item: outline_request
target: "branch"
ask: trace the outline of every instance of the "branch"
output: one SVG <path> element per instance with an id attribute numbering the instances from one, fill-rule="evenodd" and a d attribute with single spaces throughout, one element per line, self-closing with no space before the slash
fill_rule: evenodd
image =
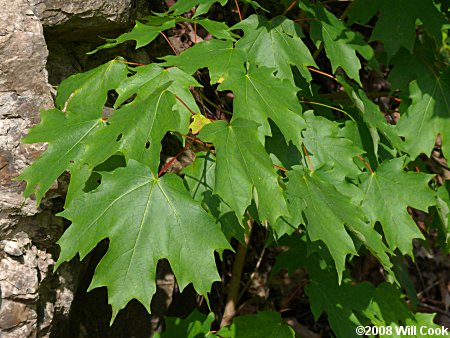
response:
<path id="1" fill-rule="evenodd" d="M 237 302 L 239 295 L 239 288 L 241 281 L 242 273 L 244 266 L 247 250 L 250 239 L 253 223 L 253 219 L 248 219 L 249 232 L 245 239 L 245 246 L 239 242 L 238 245 L 232 269 L 232 274 L 231 279 L 228 286 L 228 294 L 223 316 L 220 326 L 223 327 L 231 324 L 232 320 L 236 314 L 236 310 Z"/>

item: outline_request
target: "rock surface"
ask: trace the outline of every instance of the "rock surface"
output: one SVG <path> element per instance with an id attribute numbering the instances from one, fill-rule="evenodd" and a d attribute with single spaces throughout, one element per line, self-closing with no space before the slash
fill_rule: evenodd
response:
<path id="1" fill-rule="evenodd" d="M 61 182 L 55 183 L 55 187 L 38 207 L 33 199 L 24 199 L 22 194 L 25 183 L 11 180 L 45 150 L 45 145 L 24 145 L 19 142 L 30 127 L 39 122 L 39 110 L 52 108 L 54 90 L 48 80 L 47 69 L 54 74 L 52 84 L 58 84 L 63 78 L 92 66 L 84 64 L 85 52 L 102 41 L 97 37 L 106 32 L 115 36 L 129 28 L 137 13 L 145 13 L 148 2 L 144 0 L 75 0 L 71 1 L 55 0 L 0 0 L 0 338 L 45 337 L 58 337 L 58 330 L 68 317 L 77 287 L 81 266 L 76 264 L 66 264 L 59 269 L 57 274 L 51 273 L 58 250 L 56 242 L 64 230 L 63 220 L 54 216 L 63 203 Z M 97 57 L 96 63 L 104 63 L 106 58 Z M 53 54 L 49 63 L 49 48 Z"/>

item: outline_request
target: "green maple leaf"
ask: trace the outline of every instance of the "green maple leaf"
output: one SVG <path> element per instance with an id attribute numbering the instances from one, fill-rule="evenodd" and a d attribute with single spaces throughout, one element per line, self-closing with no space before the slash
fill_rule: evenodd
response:
<path id="1" fill-rule="evenodd" d="M 216 175 L 216 163 L 213 155 L 205 152 L 196 153 L 196 158 L 190 165 L 183 169 L 184 181 L 189 191 L 194 199 L 202 203 L 206 210 L 210 212 L 220 223 L 222 227 L 222 231 L 229 240 L 234 237 L 242 243 L 245 243 L 245 230 L 243 226 L 229 206 L 221 200 L 218 196 L 213 194 L 215 185 Z"/>
<path id="2" fill-rule="evenodd" d="M 216 178 L 214 191 L 234 210 L 240 219 L 254 196 L 261 221 L 268 219 L 273 225 L 279 216 L 288 215 L 286 202 L 276 174 L 269 156 L 257 136 L 258 124 L 252 121 L 234 117 L 230 125 L 223 121 L 217 121 L 205 126 L 199 136 L 203 140 L 214 144 L 217 154 Z"/>
<path id="3" fill-rule="evenodd" d="M 417 1 L 403 0 L 392 1 L 386 0 L 382 0 L 375 2 L 369 2 L 362 0 L 356 0 L 353 5 L 350 14 L 350 24 L 359 21 L 365 25 L 378 11 L 380 13 L 379 17 L 371 36 L 370 40 L 373 41 L 377 40 L 382 41 L 389 59 L 394 55 L 403 47 L 413 53 L 416 36 L 416 22 L 418 18 L 425 26 L 428 32 L 440 43 L 442 37 L 441 28 L 446 22 L 445 18 L 435 5 L 432 0 L 415 0 Z"/>
<path id="4" fill-rule="evenodd" d="M 235 37 L 239 37 L 239 36 L 231 32 L 229 27 L 223 22 L 218 21 L 214 21 L 206 18 L 195 18 L 188 21 L 190 22 L 200 24 L 205 29 L 213 36 L 219 39 L 235 41 Z M 186 20 L 183 16 L 182 20 L 184 21 Z"/>
<path id="5" fill-rule="evenodd" d="M 297 236 L 282 239 L 282 246 L 288 246 L 288 250 L 277 256 L 277 261 L 273 268 L 275 273 L 286 267 L 291 275 L 300 267 L 307 269 L 310 281 L 304 290 L 310 301 L 312 312 L 317 321 L 324 311 L 334 333 L 337 338 L 357 337 L 356 327 L 360 325 L 393 326 L 393 335 L 380 335 L 380 337 L 398 337 L 394 326 L 404 325 L 418 326 L 422 325 L 436 327 L 431 321 L 435 314 L 411 313 L 406 303 L 400 289 L 390 283 L 382 283 L 376 287 L 368 282 L 357 283 L 346 276 L 340 285 L 337 281 L 336 273 L 326 258 L 322 257 L 322 252 L 315 249 L 311 250 L 311 245 L 307 240 L 305 235 Z"/>
<path id="6" fill-rule="evenodd" d="M 326 312 L 328 320 L 333 331 L 338 338 L 355 338 L 360 337 L 355 331 L 357 326 L 361 325 L 360 319 L 356 315 L 363 311 L 369 304 L 372 295 L 374 291 L 374 287 L 370 284 L 366 282 L 354 285 L 350 282 L 346 280 L 340 286 L 336 281 L 336 277 L 332 272 L 326 271 L 321 271 L 318 267 L 308 264 L 311 278 L 310 284 L 305 288 L 305 292 L 311 303 L 311 309 L 317 321 L 322 313 Z"/>
<path id="7" fill-rule="evenodd" d="M 222 328 L 217 334 L 221 337 L 226 338 L 255 338 L 266 337 L 289 338 L 295 338 L 295 331 L 289 326 L 283 322 L 279 313 L 272 311 L 262 311 L 252 315 L 239 316 L 234 319 L 231 326 Z"/>
<path id="8" fill-rule="evenodd" d="M 304 169 L 301 171 L 296 169 L 287 173 L 289 180 L 287 187 L 288 195 L 299 198 L 303 203 L 302 209 L 305 216 L 306 227 L 309 238 L 313 241 L 321 240 L 328 248 L 335 262 L 339 282 L 342 278 L 342 273 L 345 269 L 345 259 L 348 254 L 355 255 L 357 254 L 353 241 L 347 231 L 351 231 L 380 261 L 388 271 L 392 265 L 386 252 L 390 252 L 383 243 L 380 235 L 366 222 L 363 209 L 352 203 L 350 198 L 342 193 L 332 184 L 321 178 L 320 174 L 327 175 L 319 171 L 310 173 Z"/>
<path id="9" fill-rule="evenodd" d="M 405 115 L 402 115 L 398 124 L 399 134 L 405 137 L 406 148 L 410 157 L 415 158 L 422 153 L 429 155 L 434 147 L 437 135 L 440 134 L 442 141 L 442 149 L 445 157 L 450 158 L 450 69 L 441 74 L 433 71 L 423 74 L 416 80 L 410 83 L 409 88 L 410 97 L 412 101 Z"/>
<path id="10" fill-rule="evenodd" d="M 198 109 L 188 87 L 199 85 L 194 79 L 176 68 L 171 68 L 166 70 L 155 64 L 137 68 L 135 75 L 124 80 L 117 89 L 119 96 L 114 106 L 119 107 L 108 120 L 108 124 L 97 136 L 96 140 L 88 149 L 84 160 L 91 165 L 101 163 L 116 152 L 121 151 L 127 159 L 135 159 L 148 165 L 155 174 L 158 168 L 161 148 L 161 141 L 167 131 L 178 131 L 184 133 L 188 132 L 191 114 L 181 101 L 177 100 L 177 96 L 188 106 Z M 122 104 L 135 94 L 136 96 L 131 103 Z"/>
<path id="11" fill-rule="evenodd" d="M 299 89 L 292 84 L 289 80 L 276 78 L 273 74 L 273 69 L 262 67 L 257 67 L 251 64 L 247 72 L 239 70 L 231 70 L 229 76 L 218 88 L 218 90 L 232 90 L 235 96 L 233 104 L 233 116 L 237 118 L 243 118 L 254 121 L 260 124 L 259 136 L 262 141 L 264 136 L 270 135 L 270 126 L 268 121 L 269 117 L 279 128 L 287 141 L 292 141 L 300 150 L 302 142 L 301 130 L 305 128 L 305 122 L 301 114 L 302 108 L 296 95 Z"/>
<path id="12" fill-rule="evenodd" d="M 403 164 L 404 158 L 397 158 L 383 162 L 373 174 L 367 173 L 363 179 L 362 188 L 365 195 L 362 202 L 362 206 L 372 223 L 379 222 L 381 223 L 386 240 L 389 246 L 393 250 L 399 248 L 402 253 L 412 255 L 412 239 L 417 238 L 423 238 L 422 234 L 408 212 L 406 207 L 412 207 L 420 210 L 427 211 L 428 207 L 436 204 L 434 193 L 428 186 L 431 175 L 420 173 L 403 171 Z"/>
<path id="13" fill-rule="evenodd" d="M 253 15 L 232 27 L 232 29 L 242 29 L 245 35 L 236 44 L 236 48 L 244 51 L 248 61 L 263 66 L 277 69 L 276 76 L 280 78 L 286 78 L 293 82 L 293 77 L 291 65 L 295 66 L 308 82 L 312 79 L 311 75 L 306 67 L 311 66 L 318 67 L 308 49 L 301 39 L 303 35 L 299 26 L 285 17 L 279 16 L 269 20 L 262 16 Z"/>
<path id="14" fill-rule="evenodd" d="M 354 145 L 353 142 L 341 135 L 342 131 L 338 123 L 334 122 L 322 117 L 315 116 L 312 111 L 308 111 L 303 114 L 307 124 L 307 128 L 303 132 L 303 141 L 306 148 L 308 150 L 313 168 L 319 168 L 326 164 L 335 169 L 335 172 L 340 174 L 338 178 L 351 177 L 355 177 L 361 172 L 353 160 L 354 157 L 363 153 L 363 151 Z"/>
<path id="15" fill-rule="evenodd" d="M 225 41 L 214 39 L 207 41 L 203 41 L 196 44 L 182 53 L 178 56 L 167 56 L 163 58 L 167 62 L 163 65 L 178 67 L 187 73 L 194 74 L 198 69 L 206 67 L 208 68 L 212 84 L 214 83 L 221 82 L 225 79 L 227 79 L 230 72 L 235 69 L 244 69 L 244 54 L 242 50 L 234 48 L 232 41 Z M 204 56 L 208 54 L 208 58 Z"/>
<path id="16" fill-rule="evenodd" d="M 157 25 L 153 25 L 144 23 L 137 21 L 133 29 L 129 32 L 125 33 L 114 39 L 106 39 L 107 43 L 103 45 L 98 47 L 94 50 L 87 54 L 93 54 L 100 50 L 105 49 L 112 48 L 124 42 L 133 40 L 136 41 L 136 49 L 140 48 L 147 45 L 158 37 L 158 35 L 163 31 L 175 27 L 176 21 L 174 18 L 167 17 L 169 18 L 160 18 L 160 19 Z"/>
<path id="17" fill-rule="evenodd" d="M 380 134 L 386 138 L 394 148 L 399 151 L 403 151 L 405 147 L 400 137 L 398 129 L 394 126 L 387 123 L 380 110 L 379 106 L 370 100 L 361 88 L 351 84 L 342 77 L 338 75 L 337 79 L 341 83 L 350 99 L 353 101 L 361 117 L 368 127 L 372 137 L 375 155 L 378 153 L 378 146 L 380 143 Z"/>
<path id="18" fill-rule="evenodd" d="M 71 76 L 63 81 L 58 87 L 58 94 L 55 101 L 56 108 L 66 112 L 73 112 L 87 116 L 100 118 L 102 115 L 103 108 L 106 101 L 108 92 L 116 88 L 127 76 L 129 72 L 127 67 L 122 58 L 118 58 L 89 71 Z"/>
<path id="19" fill-rule="evenodd" d="M 214 251 L 220 252 L 230 247 L 219 227 L 197 202 L 193 200 L 184 187 L 181 178 L 172 174 L 165 175 L 161 178 L 156 178 L 148 167 L 131 159 L 125 168 L 120 168 L 110 173 L 102 172 L 102 183 L 99 188 L 77 199 L 60 215 L 72 221 L 71 225 L 58 242 L 61 247 L 61 253 L 56 266 L 71 259 L 78 253 L 82 259 L 103 239 L 110 238 L 109 249 L 98 265 L 89 289 L 105 286 L 108 288 L 109 301 L 113 310 L 112 321 L 118 313 L 132 298 L 140 301 L 149 312 L 151 299 L 156 290 L 156 266 L 160 259 L 168 259 L 181 290 L 191 283 L 200 294 L 206 296 L 213 282 L 220 280 L 215 264 Z M 195 266 L 201 266 L 202 270 L 200 275 Z"/>
<path id="20" fill-rule="evenodd" d="M 202 314 L 195 309 L 187 318 L 183 319 L 176 317 L 165 317 L 165 324 L 166 328 L 164 332 L 160 333 L 156 332 L 154 336 L 156 338 L 198 338 L 203 337 L 208 338 L 219 337 L 212 333 L 211 332 L 211 326 L 215 319 L 215 315 L 212 312 L 207 315 Z"/>
<path id="21" fill-rule="evenodd" d="M 344 23 L 327 10 L 321 4 L 311 5 L 302 1 L 300 4 L 301 9 L 305 11 L 309 16 L 318 20 L 314 20 L 310 21 L 311 29 L 311 36 L 317 47 L 319 40 L 323 42 L 326 53 L 331 63 L 332 71 L 335 72 L 338 67 L 342 67 L 349 77 L 360 84 L 359 70 L 361 69 L 361 64 L 356 54 L 356 51 L 367 60 L 372 59 L 374 54 L 372 48 L 367 44 L 359 33 L 353 31 L 346 27 Z"/>
<path id="22" fill-rule="evenodd" d="M 118 60 L 114 60 L 83 74 L 74 75 L 61 83 L 55 105 L 64 111 L 53 109 L 41 113 L 41 123 L 30 130 L 27 136 L 21 140 L 25 143 L 48 142 L 48 150 L 29 166 L 15 179 L 27 181 L 27 186 L 23 195 L 28 196 L 34 192 L 38 203 L 46 192 L 60 175 L 82 157 L 90 140 L 105 126 L 101 119 L 103 107 L 106 101 L 108 91 L 116 88 L 122 80 L 126 78 L 128 71 L 126 65 Z"/>
<path id="23" fill-rule="evenodd" d="M 441 247 L 445 249 L 448 254 L 450 251 L 450 201 L 450 181 L 447 180 L 444 185 L 438 188 L 436 195 L 436 205 L 437 217 L 433 217 L 433 225 L 437 228 L 439 233 L 438 240 L 441 245 Z"/>
<path id="24" fill-rule="evenodd" d="M 182 1 L 177 1 L 174 5 L 170 7 L 169 13 L 171 13 L 174 15 L 179 15 L 190 11 L 193 7 L 197 7 L 195 11 L 194 17 L 207 13 L 212 5 L 218 1 L 223 7 L 229 0 L 180 0 Z"/>

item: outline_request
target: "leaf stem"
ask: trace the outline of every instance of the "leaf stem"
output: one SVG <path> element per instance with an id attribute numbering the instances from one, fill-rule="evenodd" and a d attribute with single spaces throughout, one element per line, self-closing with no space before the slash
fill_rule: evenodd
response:
<path id="1" fill-rule="evenodd" d="M 115 61 L 130 65 L 141 66 L 145 66 L 145 64 L 135 62 L 131 62 L 123 60 L 117 60 Z"/>
<path id="2" fill-rule="evenodd" d="M 175 55 L 178 55 L 178 53 L 175 48 L 166 35 L 162 32 L 160 32 L 160 33 L 164 38 L 167 42 L 173 51 Z"/>
<path id="3" fill-rule="evenodd" d="M 294 0 L 288 7 L 284 12 L 283 15 L 284 16 L 291 10 L 298 1 L 299 0 Z"/>
<path id="4" fill-rule="evenodd" d="M 175 95 L 176 99 L 184 105 L 189 111 L 192 115 L 196 115 L 196 113 L 182 100 L 179 96 Z"/>
<path id="5" fill-rule="evenodd" d="M 309 66 L 305 68 L 309 69 L 308 70 L 312 71 L 330 78 L 336 81 L 338 80 L 333 76 L 327 73 Z"/>
<path id="6" fill-rule="evenodd" d="M 186 150 L 190 148 L 193 143 L 194 142 L 189 142 L 189 143 L 185 145 L 185 147 L 170 160 L 164 165 L 158 173 L 158 177 L 160 177 L 168 168 L 177 158 L 183 154 Z"/>
<path id="7" fill-rule="evenodd" d="M 311 172 L 313 172 L 313 167 L 311 159 L 309 155 L 309 153 L 304 144 L 303 145 L 302 144 L 303 148 L 303 149 L 307 158 L 310 171 Z"/>
<path id="8" fill-rule="evenodd" d="M 278 168 L 276 169 L 280 170 L 284 172 L 288 172 L 288 170 L 280 166 L 273 164 L 273 167 Z"/>
<path id="9" fill-rule="evenodd" d="M 359 155 L 357 155 L 358 159 L 360 159 L 363 163 L 364 161 L 365 166 L 368 168 L 372 175 L 373 173 L 374 175 L 374 172 L 371 167 L 369 163 L 362 157 Z"/>
<path id="10" fill-rule="evenodd" d="M 339 108 L 325 104 L 317 102 L 301 100 L 300 102 L 303 103 L 308 104 L 317 105 L 329 108 L 343 113 L 347 116 L 354 122 L 356 122 L 355 120 L 350 114 L 343 110 Z"/>
<path id="11" fill-rule="evenodd" d="M 207 143 L 197 138 L 175 131 L 172 133 L 175 133 L 179 135 L 202 145 L 207 148 L 210 148 L 214 146 L 212 145 Z"/>
<path id="12" fill-rule="evenodd" d="M 241 22 L 242 20 L 243 22 L 243 19 L 240 9 L 238 2 L 238 0 L 235 0 L 235 2 L 236 8 Z"/>

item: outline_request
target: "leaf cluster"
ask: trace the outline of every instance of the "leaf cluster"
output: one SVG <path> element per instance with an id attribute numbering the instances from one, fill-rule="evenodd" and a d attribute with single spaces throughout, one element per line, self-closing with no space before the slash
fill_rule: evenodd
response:
<path id="1" fill-rule="evenodd" d="M 434 0 L 354 1 L 342 11 L 328 2 L 312 1 L 240 1 L 245 12 L 230 13 L 228 22 L 210 20 L 205 15 L 213 8 L 234 8 L 231 1 L 178 0 L 166 13 L 155 14 L 138 21 L 133 29 L 97 48 L 94 53 L 130 40 L 140 49 L 178 25 L 188 24 L 208 32 L 208 40 L 196 36 L 193 45 L 181 53 L 163 56 L 155 63 L 138 66 L 120 57 L 92 70 L 69 77 L 58 88 L 55 109 L 41 112 L 42 122 L 30 130 L 23 143 L 47 142 L 48 150 L 17 178 L 27 182 L 25 196 L 34 194 L 38 203 L 62 173 L 69 170 L 71 178 L 64 211 L 59 215 L 73 222 L 59 241 L 61 252 L 57 266 L 79 255 L 82 260 L 102 239 L 109 239 L 109 249 L 97 267 L 90 289 L 106 286 L 114 317 L 131 299 L 138 299 L 150 313 L 150 302 L 156 291 L 156 266 L 159 260 L 168 259 L 181 291 L 190 283 L 206 299 L 213 283 L 220 280 L 215 254 L 231 248 L 232 237 L 245 244 L 249 221 L 263 225 L 270 235 L 268 246 L 288 238 L 289 260 L 280 257 L 277 267 L 302 267 L 309 272 L 311 281 L 306 290 L 316 319 L 325 311 L 336 337 L 354 337 L 356 324 L 415 325 L 426 321 L 431 326 L 432 316 L 411 312 L 405 305 L 395 267 L 399 257 L 414 255 L 413 241 L 426 239 L 427 229 L 419 229 L 411 215 L 411 208 L 425 212 L 435 210 L 434 227 L 438 228 L 440 249 L 449 252 L 449 189 L 427 170 L 421 161 L 438 151 L 442 157 L 450 158 L 450 92 L 449 47 L 446 37 L 449 10 Z M 273 331 L 272 337 L 293 337 L 293 332 L 274 312 L 262 312 L 255 316 L 237 318 L 234 324 L 217 332 L 219 337 L 251 337 Z M 366 282 L 354 285 L 348 272 L 352 261 L 358 254 L 375 256 L 386 281 L 378 286 Z M 162 141 L 168 134 L 180 141 L 183 150 L 194 149 L 196 158 L 179 173 L 167 173 L 168 164 L 161 162 Z M 214 316 L 191 315 L 186 322 L 171 321 L 167 333 L 214 336 L 210 331 Z M 104 113 L 109 92 L 117 92 L 111 115 Z M 385 86 L 380 92 L 372 89 L 367 74 Z M 389 116 L 400 114 L 399 123 L 390 123 Z M 93 176 L 101 183 L 92 186 Z M 336 308 L 339 303 L 345 314 Z"/>

